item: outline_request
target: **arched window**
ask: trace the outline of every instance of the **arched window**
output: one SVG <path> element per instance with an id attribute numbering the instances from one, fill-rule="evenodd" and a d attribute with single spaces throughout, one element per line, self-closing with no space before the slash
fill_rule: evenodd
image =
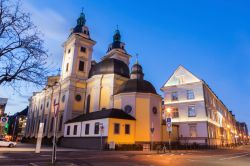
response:
<path id="1" fill-rule="evenodd" d="M 90 100 L 91 98 L 89 94 L 87 97 L 86 113 L 89 113 L 90 111 Z"/>
<path id="2" fill-rule="evenodd" d="M 62 129 L 63 119 L 63 115 L 61 115 L 59 123 L 59 131 L 63 130 Z"/>
<path id="3" fill-rule="evenodd" d="M 52 117 L 50 127 L 50 132 L 54 131 L 53 130 L 54 124 L 54 117 Z"/>

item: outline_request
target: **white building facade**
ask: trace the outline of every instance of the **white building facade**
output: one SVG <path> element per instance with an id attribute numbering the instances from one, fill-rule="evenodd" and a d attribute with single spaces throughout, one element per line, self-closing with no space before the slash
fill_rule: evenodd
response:
<path id="1" fill-rule="evenodd" d="M 174 73 L 161 89 L 164 93 L 164 107 L 171 110 L 172 123 L 178 127 L 178 136 L 179 141 L 183 144 L 192 144 L 194 143 L 206 145 L 225 145 L 237 143 L 235 138 L 237 134 L 236 127 L 236 122 L 234 116 L 218 98 L 205 82 L 194 75 L 182 66 L 180 66 Z"/>

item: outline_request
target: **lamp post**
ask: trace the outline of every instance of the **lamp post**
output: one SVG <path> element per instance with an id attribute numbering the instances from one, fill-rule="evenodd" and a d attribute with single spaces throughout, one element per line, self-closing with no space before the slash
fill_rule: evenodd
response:
<path id="1" fill-rule="evenodd" d="M 167 108 L 166 110 L 167 114 L 166 121 L 166 131 L 167 129 L 169 140 L 168 138 L 169 147 L 169 151 L 171 154 L 171 139 L 172 125 L 171 112 L 171 108 Z"/>
<path id="2" fill-rule="evenodd" d="M 52 159 L 52 164 L 54 164 L 56 160 L 56 138 L 57 122 L 57 116 L 60 109 L 60 104 L 61 88 L 61 84 L 60 82 L 55 82 L 56 85 L 58 83 L 59 85 L 59 95 L 57 104 L 55 101 L 54 104 L 54 129 L 53 136 L 54 134 L 53 140 L 53 144 Z"/>

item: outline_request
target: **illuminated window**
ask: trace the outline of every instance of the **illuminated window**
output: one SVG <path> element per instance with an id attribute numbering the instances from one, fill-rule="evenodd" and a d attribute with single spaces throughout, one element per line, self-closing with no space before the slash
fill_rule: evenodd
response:
<path id="1" fill-rule="evenodd" d="M 177 101 L 178 99 L 178 93 L 176 92 L 172 92 L 171 97 L 172 97 L 172 101 Z"/>
<path id="2" fill-rule="evenodd" d="M 67 126 L 67 135 L 70 135 L 70 126 Z"/>
<path id="3" fill-rule="evenodd" d="M 99 122 L 97 122 L 95 123 L 94 134 L 99 134 Z"/>
<path id="4" fill-rule="evenodd" d="M 189 128 L 190 133 L 190 137 L 197 137 L 197 129 L 196 125 L 190 125 Z"/>
<path id="5" fill-rule="evenodd" d="M 172 118 L 178 118 L 179 116 L 178 108 L 173 108 L 172 111 Z"/>
<path id="6" fill-rule="evenodd" d="M 190 99 L 188 100 L 192 99 L 196 98 L 194 97 L 194 93 L 193 90 L 187 90 L 187 99 Z"/>
<path id="7" fill-rule="evenodd" d="M 79 63 L 78 70 L 83 72 L 84 70 L 84 61 L 81 61 L 80 59 Z"/>
<path id="8" fill-rule="evenodd" d="M 188 116 L 191 117 L 196 117 L 195 105 L 194 107 L 194 105 L 190 105 L 189 107 L 188 105 Z"/>
<path id="9" fill-rule="evenodd" d="M 85 127 L 85 135 L 89 135 L 89 130 L 90 124 L 86 124 Z"/>
<path id="10" fill-rule="evenodd" d="M 125 134 L 130 134 L 130 125 L 129 124 L 125 124 Z"/>
<path id="11" fill-rule="evenodd" d="M 120 124 L 116 123 L 114 125 L 114 134 L 119 134 L 120 132 Z"/>
<path id="12" fill-rule="evenodd" d="M 77 125 L 74 125 L 74 127 L 73 134 L 76 135 L 77 135 Z"/>

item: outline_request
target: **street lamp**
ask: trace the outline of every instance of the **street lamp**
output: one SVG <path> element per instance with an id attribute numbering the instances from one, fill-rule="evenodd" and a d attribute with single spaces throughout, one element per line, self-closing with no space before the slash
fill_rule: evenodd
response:
<path id="1" fill-rule="evenodd" d="M 166 129 L 169 135 L 168 134 L 169 137 L 169 141 L 168 139 L 169 145 L 169 152 L 171 152 L 171 137 L 172 127 L 172 123 L 171 112 L 172 110 L 169 106 L 166 110 L 167 114 L 165 114 L 166 124 Z"/>

